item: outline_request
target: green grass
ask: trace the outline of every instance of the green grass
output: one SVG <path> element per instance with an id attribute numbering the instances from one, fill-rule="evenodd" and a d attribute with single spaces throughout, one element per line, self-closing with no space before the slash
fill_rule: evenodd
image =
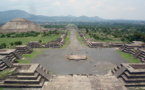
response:
<path id="1" fill-rule="evenodd" d="M 0 71 L 0 79 L 1 79 L 13 73 L 15 71 L 11 68 L 9 68 L 3 71 Z"/>
<path id="2" fill-rule="evenodd" d="M 42 48 L 38 49 L 34 49 L 33 52 L 34 53 L 28 54 L 24 54 L 22 59 L 20 59 L 19 58 L 18 63 L 30 63 L 31 61 L 30 60 L 35 57 L 41 54 L 45 49 L 40 49 Z"/>
<path id="3" fill-rule="evenodd" d="M 16 46 L 10 46 L 10 43 L 13 42 L 18 41 L 22 41 L 23 46 L 24 45 L 28 43 L 30 41 L 37 41 L 42 40 L 42 43 L 46 43 L 50 41 L 55 40 L 58 38 L 60 38 L 60 33 L 59 35 L 55 35 L 47 36 L 43 37 L 39 35 L 40 36 L 34 37 L 25 37 L 19 38 L 21 37 L 15 38 L 0 38 L 0 45 L 2 43 L 6 43 L 7 44 L 7 48 L 13 48 Z"/>
<path id="4" fill-rule="evenodd" d="M 70 43 L 70 31 L 68 31 L 68 34 L 66 38 L 65 39 L 65 44 L 60 48 L 64 49 L 67 48 Z"/>
<path id="5" fill-rule="evenodd" d="M 80 37 L 78 32 L 76 30 L 77 34 L 77 38 L 81 45 L 83 45 L 84 44 L 83 39 L 83 37 Z"/>
<path id="6" fill-rule="evenodd" d="M 119 51 L 121 50 L 116 50 L 116 52 L 120 53 L 122 58 L 123 58 L 129 62 L 130 63 L 141 63 L 138 58 L 132 58 L 134 57 L 130 54 L 123 52 Z"/>

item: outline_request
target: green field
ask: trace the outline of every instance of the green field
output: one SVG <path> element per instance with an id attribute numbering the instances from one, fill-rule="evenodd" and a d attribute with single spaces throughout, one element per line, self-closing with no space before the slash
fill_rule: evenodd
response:
<path id="1" fill-rule="evenodd" d="M 120 53 L 122 58 L 123 58 L 129 62 L 130 63 L 141 63 L 138 58 L 132 58 L 134 57 L 130 54 L 123 52 L 119 51 L 121 50 L 116 50 L 116 52 Z"/>
<path id="2" fill-rule="evenodd" d="M 24 53 L 23 58 L 18 60 L 18 63 L 30 63 L 31 61 L 30 60 L 35 57 L 41 54 L 41 52 L 42 54 L 45 49 L 46 48 L 40 48 L 38 49 L 34 49 L 32 53 L 30 54 L 25 54 Z"/>
<path id="3" fill-rule="evenodd" d="M 41 40 L 43 42 L 41 43 L 46 43 L 50 41 L 55 40 L 58 38 L 60 38 L 60 33 L 59 35 L 55 35 L 47 36 L 43 37 L 39 35 L 40 36 L 34 37 L 25 37 L 19 38 L 21 37 L 15 38 L 0 38 L 0 44 L 5 43 L 7 44 L 7 48 L 13 48 L 16 46 L 10 46 L 10 43 L 13 42 L 18 41 L 22 41 L 23 46 L 24 45 L 28 43 L 30 41 L 37 41 Z"/>
<path id="4" fill-rule="evenodd" d="M 84 37 L 80 37 L 79 33 L 76 31 L 77 33 L 77 37 L 76 37 L 82 46 L 83 43 L 84 45 L 83 38 Z"/>
<path id="5" fill-rule="evenodd" d="M 60 48 L 64 49 L 67 48 L 70 43 L 70 31 L 68 31 L 68 34 L 66 38 L 65 39 L 65 44 Z"/>

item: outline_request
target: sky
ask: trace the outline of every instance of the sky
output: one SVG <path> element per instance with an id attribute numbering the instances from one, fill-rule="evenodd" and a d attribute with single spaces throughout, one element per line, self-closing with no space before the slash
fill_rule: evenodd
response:
<path id="1" fill-rule="evenodd" d="M 53 16 L 65 16 L 69 15 L 76 16 L 81 16 L 83 15 L 91 17 L 93 16 L 97 16 L 104 19 L 118 19 L 137 20 L 145 20 L 145 0 L 0 0 L 0 11 L 11 10 L 16 10 L 14 9 L 22 10 L 26 11 L 26 12 L 38 15 Z"/>

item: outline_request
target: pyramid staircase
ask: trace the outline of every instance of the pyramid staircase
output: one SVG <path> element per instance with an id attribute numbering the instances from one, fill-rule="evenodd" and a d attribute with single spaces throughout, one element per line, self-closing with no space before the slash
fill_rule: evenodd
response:
<path id="1" fill-rule="evenodd" d="M 135 51 L 137 52 L 132 55 L 136 58 L 139 58 L 141 62 L 143 62 L 144 64 L 145 60 L 145 49 L 141 48 L 139 49 L 138 49 Z"/>
<path id="2" fill-rule="evenodd" d="M 1 56 L 0 54 L 0 71 L 2 71 L 6 69 L 7 68 L 9 68 L 13 66 L 11 62 L 9 62 L 6 58 L 6 56 Z"/>
<path id="3" fill-rule="evenodd" d="M 23 54 L 29 54 L 33 52 L 33 49 L 30 47 L 26 45 L 21 45 L 17 46 L 14 48 Z"/>
<path id="4" fill-rule="evenodd" d="M 48 72 L 46 69 L 41 66 L 39 65 L 41 64 L 15 64 L 13 65 L 17 68 L 16 69 L 12 75 L 11 75 L 1 83 L 0 82 L 0 87 L 11 88 L 42 88 L 43 85 L 45 81 L 47 81 L 51 80 L 51 76 L 52 77 Z"/>
<path id="5" fill-rule="evenodd" d="M 1 49 L 0 51 L 0 55 L 5 56 L 6 56 L 6 58 L 9 62 L 13 63 L 18 61 L 15 59 L 21 59 L 22 57 L 22 53 L 15 49 Z"/>
<path id="6" fill-rule="evenodd" d="M 122 63 L 124 64 L 121 64 L 116 67 L 112 70 L 111 70 L 113 75 L 114 75 L 123 83 L 125 83 L 123 84 L 127 87 L 145 87 L 145 64 L 144 63 L 134 64 L 130 63 L 132 64 L 126 63 Z"/>

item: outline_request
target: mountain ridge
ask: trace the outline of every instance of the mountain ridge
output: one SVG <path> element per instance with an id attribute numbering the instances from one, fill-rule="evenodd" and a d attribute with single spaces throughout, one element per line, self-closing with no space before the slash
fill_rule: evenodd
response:
<path id="1" fill-rule="evenodd" d="M 97 16 L 91 17 L 84 16 L 80 16 L 78 17 L 69 15 L 67 16 L 49 16 L 37 15 L 31 14 L 25 11 L 21 10 L 9 10 L 7 11 L 0 11 L 0 22 L 7 22 L 12 20 L 16 18 L 23 18 L 27 19 L 31 21 L 38 22 L 58 22 L 62 21 L 67 22 L 73 21 L 74 22 L 79 22 L 77 21 L 82 22 L 92 22 L 101 21 L 105 20 Z"/>

